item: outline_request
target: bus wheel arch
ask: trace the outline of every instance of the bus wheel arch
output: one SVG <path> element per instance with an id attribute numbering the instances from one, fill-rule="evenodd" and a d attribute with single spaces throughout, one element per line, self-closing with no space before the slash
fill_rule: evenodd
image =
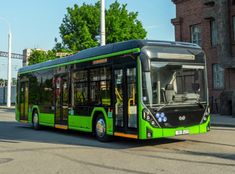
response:
<path id="1" fill-rule="evenodd" d="M 108 135 L 107 134 L 107 123 L 104 113 L 101 111 L 96 111 L 93 116 L 92 123 L 92 131 L 93 133 L 99 141 L 106 142 L 110 140 L 110 136 Z"/>

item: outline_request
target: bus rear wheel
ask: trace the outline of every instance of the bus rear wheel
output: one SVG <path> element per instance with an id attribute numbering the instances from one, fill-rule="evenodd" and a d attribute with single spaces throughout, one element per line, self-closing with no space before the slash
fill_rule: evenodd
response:
<path id="1" fill-rule="evenodd" d="M 109 137 L 106 133 L 106 123 L 104 117 L 101 115 L 100 115 L 96 118 L 95 127 L 95 135 L 98 140 L 102 142 L 106 142 L 110 140 L 110 135 Z"/>
<path id="2" fill-rule="evenodd" d="M 40 129 L 39 120 L 38 112 L 36 111 L 34 111 L 33 114 L 32 123 L 33 127 L 35 130 L 39 130 Z"/>

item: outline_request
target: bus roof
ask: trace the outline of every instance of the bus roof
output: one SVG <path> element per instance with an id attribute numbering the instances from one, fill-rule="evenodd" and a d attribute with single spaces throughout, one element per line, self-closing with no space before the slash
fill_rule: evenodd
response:
<path id="1" fill-rule="evenodd" d="M 147 40 L 131 40 L 127 41 L 110 44 L 106 44 L 108 45 L 96 47 L 83 50 L 75 54 L 61 58 L 56 59 L 28 66 L 23 67 L 19 69 L 18 73 L 20 74 L 38 70 L 41 69 L 63 65 L 71 64 L 69 63 L 72 62 L 76 62 L 74 61 L 84 60 L 84 61 L 89 58 L 93 58 L 97 57 L 102 58 L 102 56 L 106 57 L 108 57 L 104 55 L 110 55 L 111 57 L 113 53 L 117 53 L 120 52 L 120 54 L 128 50 L 135 52 L 136 52 L 137 49 L 140 49 L 145 46 L 162 46 L 177 47 L 181 47 L 192 48 L 201 49 L 197 44 L 182 42 L 165 41 Z"/>

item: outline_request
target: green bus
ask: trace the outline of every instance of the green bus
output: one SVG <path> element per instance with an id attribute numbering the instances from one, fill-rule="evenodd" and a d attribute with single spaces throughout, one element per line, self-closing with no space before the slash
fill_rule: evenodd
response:
<path id="1" fill-rule="evenodd" d="M 73 55 L 21 68 L 18 72 L 17 90 L 16 119 L 17 121 L 30 124 L 37 130 L 42 126 L 49 126 L 62 129 L 69 129 L 94 133 L 98 140 L 102 141 L 106 141 L 112 136 L 116 136 L 139 139 L 150 139 L 188 134 L 195 134 L 204 133 L 210 130 L 210 119 L 208 101 L 208 91 L 206 62 L 206 58 L 202 49 L 197 45 L 190 43 L 145 40 L 132 40 L 88 49 L 79 52 Z"/>

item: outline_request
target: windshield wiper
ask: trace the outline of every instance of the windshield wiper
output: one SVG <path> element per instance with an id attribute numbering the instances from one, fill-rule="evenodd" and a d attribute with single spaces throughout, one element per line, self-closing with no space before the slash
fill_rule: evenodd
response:
<path id="1" fill-rule="evenodd" d="M 188 49 L 187 50 L 187 51 L 195 56 L 197 56 L 203 52 L 196 53 Z"/>
<path id="2" fill-rule="evenodd" d="M 198 104 L 201 108 L 205 109 L 205 106 L 199 101 L 198 101 L 194 103 Z"/>
<path id="3" fill-rule="evenodd" d="M 170 104 L 165 104 L 157 108 L 157 111 L 159 111 L 169 105 Z"/>

